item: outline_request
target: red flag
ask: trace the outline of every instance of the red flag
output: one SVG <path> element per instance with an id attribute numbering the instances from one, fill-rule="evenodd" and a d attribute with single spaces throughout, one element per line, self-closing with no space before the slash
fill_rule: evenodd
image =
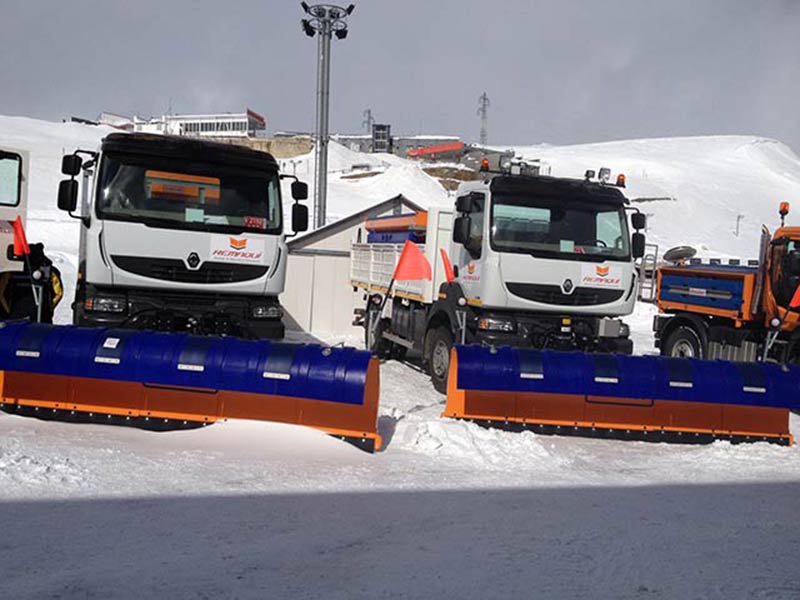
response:
<path id="1" fill-rule="evenodd" d="M 30 255 L 30 248 L 27 241 L 22 222 L 19 216 L 12 222 L 14 239 L 13 240 L 13 251 L 15 256 Z"/>
<path id="2" fill-rule="evenodd" d="M 451 283 L 455 280 L 455 276 L 453 268 L 446 251 L 443 247 L 440 251 L 443 262 L 443 265 L 446 277 L 446 282 Z"/>
<path id="3" fill-rule="evenodd" d="M 432 280 L 430 263 L 416 244 L 406 239 L 392 279 L 399 281 L 424 280 Z"/>
<path id="4" fill-rule="evenodd" d="M 790 308 L 795 309 L 800 307 L 800 286 L 799 284 L 790 302 Z"/>

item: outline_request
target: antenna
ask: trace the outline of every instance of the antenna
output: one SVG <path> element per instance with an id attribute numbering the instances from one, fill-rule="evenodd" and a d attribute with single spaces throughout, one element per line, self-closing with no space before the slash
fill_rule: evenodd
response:
<path id="1" fill-rule="evenodd" d="M 479 107 L 477 113 L 481 118 L 480 140 L 480 144 L 484 146 L 488 143 L 488 109 L 490 105 L 490 100 L 485 90 L 479 98 Z"/>
<path id="2" fill-rule="evenodd" d="M 371 133 L 373 125 L 375 121 L 371 108 L 366 108 L 363 113 L 364 120 L 362 121 L 362 125 L 365 129 L 367 133 Z"/>

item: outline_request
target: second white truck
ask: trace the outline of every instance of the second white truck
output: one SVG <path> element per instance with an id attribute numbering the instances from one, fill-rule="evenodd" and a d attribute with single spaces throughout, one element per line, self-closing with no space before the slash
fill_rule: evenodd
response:
<path id="1" fill-rule="evenodd" d="M 621 191 L 625 178 L 618 179 L 618 186 L 594 179 L 591 171 L 584 180 L 505 174 L 460 186 L 454 210 L 434 209 L 428 211 L 424 227 L 399 221 L 397 231 L 371 232 L 366 242 L 353 244 L 351 278 L 354 287 L 365 291 L 365 309 L 357 309 L 357 322 L 364 325 L 366 346 L 378 354 L 401 356 L 409 349 L 418 349 L 438 391 L 446 390 L 451 346 L 455 343 L 480 343 L 597 352 L 631 353 L 633 348 L 628 326 L 620 319 L 632 312 L 637 295 L 637 270 L 634 262 L 643 255 L 645 216 L 631 207 Z M 433 268 L 432 282 L 396 282 L 389 302 L 382 302 L 404 240 L 416 237 Z M 456 279 L 447 282 L 440 249 L 446 250 L 453 265 Z"/>

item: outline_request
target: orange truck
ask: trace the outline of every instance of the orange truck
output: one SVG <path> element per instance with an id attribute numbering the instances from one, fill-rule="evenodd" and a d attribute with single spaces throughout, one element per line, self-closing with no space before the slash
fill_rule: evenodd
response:
<path id="1" fill-rule="evenodd" d="M 660 314 L 654 319 L 656 345 L 665 356 L 728 360 L 740 362 L 769 361 L 800 364 L 800 292 L 800 227 L 785 227 L 784 222 L 790 206 L 785 202 L 780 205 L 781 226 L 772 236 L 765 226 L 762 231 L 758 266 L 698 265 L 675 265 L 660 267 L 657 272 L 657 302 Z"/>

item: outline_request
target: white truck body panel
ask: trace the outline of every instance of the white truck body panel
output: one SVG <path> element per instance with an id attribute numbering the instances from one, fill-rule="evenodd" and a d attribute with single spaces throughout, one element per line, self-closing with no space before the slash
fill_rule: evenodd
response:
<path id="1" fill-rule="evenodd" d="M 7 248 L 14 240 L 12 223 L 19 216 L 25 226 L 28 202 L 27 187 L 30 160 L 27 152 L 10 148 L 2 147 L 2 151 L 19 157 L 21 161 L 21 176 L 14 159 L 0 159 L 0 272 L 18 272 L 23 270 L 23 263 L 19 261 L 10 261 L 7 257 Z"/>
<path id="2" fill-rule="evenodd" d="M 441 283 L 446 279 L 440 248 L 449 251 L 452 227 L 453 213 L 451 209 L 431 208 L 428 212 L 426 235 L 426 244 L 418 244 L 431 265 L 433 277 L 431 281 L 399 281 L 394 284 L 392 294 L 430 304 L 436 300 Z M 388 287 L 403 248 L 403 244 L 384 244 L 354 243 L 352 247 L 351 262 L 351 281 L 353 285 L 371 291 L 384 293 Z"/>

